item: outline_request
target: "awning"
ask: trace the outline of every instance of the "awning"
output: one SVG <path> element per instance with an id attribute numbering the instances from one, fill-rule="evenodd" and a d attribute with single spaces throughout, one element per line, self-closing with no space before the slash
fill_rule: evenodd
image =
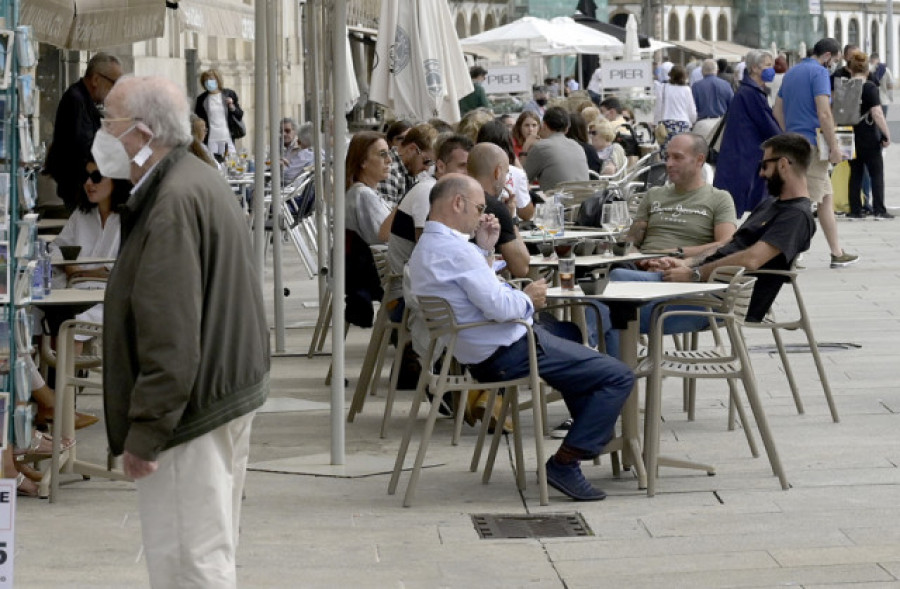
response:
<path id="1" fill-rule="evenodd" d="M 723 58 L 729 61 L 740 61 L 752 48 L 726 41 L 719 41 L 693 40 L 691 41 L 668 41 L 673 45 L 690 53 L 706 58 L 711 58 L 716 59 Z"/>
<path id="2" fill-rule="evenodd" d="M 254 8 L 245 4 L 225 3 L 220 0 L 179 0 L 177 6 L 176 13 L 186 29 L 200 32 L 206 35 L 252 40 L 255 36 L 255 15 Z"/>
<path id="3" fill-rule="evenodd" d="M 164 36 L 167 7 L 174 10 L 181 28 L 215 36 L 253 40 L 255 31 L 253 7 L 242 4 L 228 3 L 217 0 L 58 0 L 21 0 L 20 19 L 22 24 L 32 26 L 37 40 L 59 47 L 80 50 L 97 50 Z"/>
<path id="4" fill-rule="evenodd" d="M 110 47 L 163 36 L 165 29 L 166 0 L 22 0 L 20 11 L 21 24 L 32 26 L 37 40 L 59 47 L 83 50 Z"/>

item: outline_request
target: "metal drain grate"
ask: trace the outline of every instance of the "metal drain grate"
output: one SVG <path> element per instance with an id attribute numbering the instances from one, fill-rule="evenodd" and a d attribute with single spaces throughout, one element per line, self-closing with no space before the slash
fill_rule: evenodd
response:
<path id="1" fill-rule="evenodd" d="M 472 520 L 481 539 L 488 539 L 538 538 L 592 536 L 593 533 L 579 512 L 558 514 L 525 515 L 509 514 L 472 514 Z"/>

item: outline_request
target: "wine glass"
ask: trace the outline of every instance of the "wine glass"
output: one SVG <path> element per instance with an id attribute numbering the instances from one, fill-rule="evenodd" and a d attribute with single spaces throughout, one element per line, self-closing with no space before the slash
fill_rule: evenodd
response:
<path id="1" fill-rule="evenodd" d="M 612 202 L 602 205 L 601 220 L 601 225 L 606 232 L 614 233 L 617 228 L 617 223 L 616 210 Z M 613 253 L 609 247 L 604 254 L 606 257 L 612 257 Z M 615 241 L 613 238 L 611 241 Z"/>
<path id="2" fill-rule="evenodd" d="M 555 240 L 555 236 L 563 229 L 562 218 L 560 211 L 563 205 L 557 204 L 553 204 L 547 203 L 544 207 L 543 213 L 544 213 L 543 223 L 544 230 L 551 235 L 551 240 Z"/>
<path id="3" fill-rule="evenodd" d="M 546 203 L 536 205 L 535 214 L 533 220 L 535 226 L 541 233 L 545 241 L 546 239 L 545 224 L 547 205 Z"/>

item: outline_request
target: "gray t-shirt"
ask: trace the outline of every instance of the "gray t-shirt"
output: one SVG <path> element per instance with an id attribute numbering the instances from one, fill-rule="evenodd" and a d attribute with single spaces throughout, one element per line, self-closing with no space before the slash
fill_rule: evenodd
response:
<path id="1" fill-rule="evenodd" d="M 646 221 L 648 225 L 644 241 L 640 247 L 643 252 L 701 245 L 715 241 L 715 226 L 722 223 L 729 223 L 737 224 L 734 202 L 729 193 L 706 184 L 698 189 L 681 194 L 677 194 L 673 185 L 668 185 L 651 189 L 642 201 L 635 216 L 635 221 Z"/>
<path id="2" fill-rule="evenodd" d="M 539 141 L 531 148 L 524 162 L 524 167 L 529 180 L 538 182 L 544 192 L 551 190 L 561 182 L 572 181 L 587 181 L 589 177 L 589 170 L 584 149 L 575 141 L 568 138 L 563 133 L 554 133 L 547 138 Z"/>
<path id="3" fill-rule="evenodd" d="M 381 225 L 390 213 L 390 209 L 375 190 L 361 183 L 355 183 L 346 193 L 345 199 L 346 229 L 354 231 L 369 245 L 381 243 L 378 236 Z"/>

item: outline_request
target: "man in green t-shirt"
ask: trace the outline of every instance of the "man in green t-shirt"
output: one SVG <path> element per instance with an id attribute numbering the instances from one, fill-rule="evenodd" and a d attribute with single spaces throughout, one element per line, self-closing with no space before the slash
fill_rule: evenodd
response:
<path id="1" fill-rule="evenodd" d="M 460 116 L 464 116 L 467 112 L 480 108 L 490 108 L 491 104 L 487 97 L 483 84 L 487 75 L 487 70 L 477 65 L 470 68 L 470 75 L 474 88 L 473 92 L 459 100 Z"/>
<path id="2" fill-rule="evenodd" d="M 728 242 L 738 227 L 733 200 L 728 192 L 714 188 L 705 181 L 702 170 L 708 148 L 706 141 L 700 136 L 689 132 L 674 137 L 669 144 L 669 156 L 665 166 L 671 184 L 651 189 L 640 204 L 627 238 L 643 251 L 668 252 L 687 257 Z"/>

